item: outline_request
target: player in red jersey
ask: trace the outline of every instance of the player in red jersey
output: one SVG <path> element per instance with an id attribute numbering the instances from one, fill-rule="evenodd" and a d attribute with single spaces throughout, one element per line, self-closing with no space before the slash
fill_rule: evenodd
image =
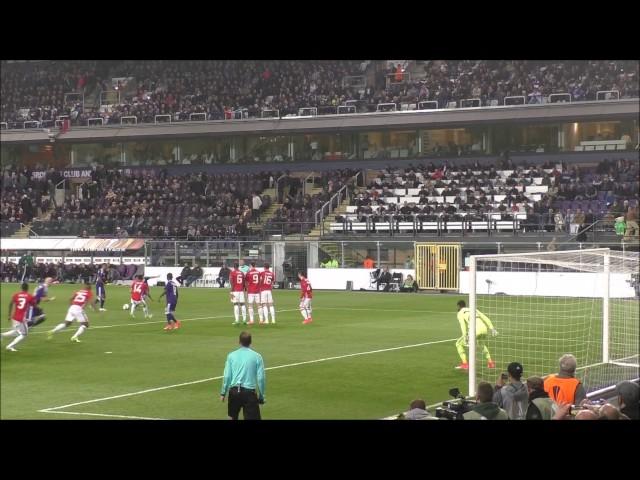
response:
<path id="1" fill-rule="evenodd" d="M 263 312 L 261 322 L 261 324 L 263 319 L 265 324 L 269 324 L 269 311 L 271 314 L 271 323 L 275 324 L 275 311 L 273 303 L 272 290 L 273 284 L 275 280 L 275 273 L 269 270 L 270 266 L 268 262 L 264 264 L 264 269 L 260 274 L 260 300 L 262 311 Z"/>
<path id="2" fill-rule="evenodd" d="M 28 331 L 27 321 L 29 316 L 30 309 L 37 304 L 34 297 L 28 293 L 28 284 L 24 282 L 21 286 L 21 291 L 14 294 L 9 307 L 9 319 L 12 324 L 13 329 L 2 334 L 2 337 L 17 337 L 5 348 L 9 351 L 16 352 L 15 346 L 27 337 Z M 12 310 L 15 304 L 15 311 Z"/>
<path id="3" fill-rule="evenodd" d="M 312 318 L 311 313 L 312 313 L 311 302 L 313 294 L 311 285 L 307 278 L 303 274 L 303 272 L 298 272 L 298 277 L 300 281 L 301 293 L 301 299 L 299 307 L 302 315 L 304 319 L 303 324 L 308 324 L 312 322 Z"/>
<path id="4" fill-rule="evenodd" d="M 71 337 L 71 341 L 80 343 L 79 336 L 83 334 L 85 330 L 89 327 L 88 317 L 84 311 L 84 308 L 88 303 L 95 312 L 97 299 L 93 302 L 90 302 L 93 297 L 90 280 L 86 279 L 83 288 L 75 292 L 70 299 L 70 305 L 64 322 L 58 324 L 55 328 L 48 332 L 48 339 L 52 338 L 53 334 L 67 328 L 73 321 L 77 321 L 80 325 L 75 334 Z"/>
<path id="5" fill-rule="evenodd" d="M 148 312 L 148 307 L 144 298 L 147 296 L 151 299 L 149 295 L 149 286 L 144 280 L 142 275 L 137 275 L 131 286 L 130 312 L 130 316 L 134 318 L 134 312 L 138 305 L 142 305 L 145 318 L 150 318 L 153 316 Z"/>
<path id="6" fill-rule="evenodd" d="M 256 264 L 252 261 L 250 264 L 251 267 L 245 276 L 247 289 L 247 298 L 249 317 L 249 324 L 254 324 L 254 303 L 258 311 L 260 324 L 263 324 L 263 316 L 260 304 L 260 272 L 255 268 Z"/>
<path id="7" fill-rule="evenodd" d="M 235 321 L 233 324 L 239 324 L 239 313 L 241 310 L 243 322 L 246 325 L 246 312 L 244 292 L 245 284 L 245 277 L 243 273 L 239 268 L 237 261 L 234 265 L 234 269 L 230 274 L 229 280 L 231 286 L 230 299 L 234 306 L 234 311 Z"/>

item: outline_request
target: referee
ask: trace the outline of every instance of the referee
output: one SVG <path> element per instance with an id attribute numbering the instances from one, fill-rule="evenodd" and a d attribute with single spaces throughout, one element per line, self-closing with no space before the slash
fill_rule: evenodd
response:
<path id="1" fill-rule="evenodd" d="M 261 355 L 250 348 L 252 338 L 250 333 L 243 331 L 239 337 L 240 348 L 230 353 L 227 357 L 224 370 L 220 399 L 223 403 L 228 391 L 228 414 L 231 420 L 238 420 L 240 409 L 243 409 L 244 420 L 261 420 L 259 405 L 264 403 L 265 381 L 265 374 L 264 363 Z"/>

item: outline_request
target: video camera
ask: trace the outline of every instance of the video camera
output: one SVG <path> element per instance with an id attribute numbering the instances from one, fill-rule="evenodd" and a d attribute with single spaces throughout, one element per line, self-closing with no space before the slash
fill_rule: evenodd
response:
<path id="1" fill-rule="evenodd" d="M 455 399 L 453 400 L 443 402 L 441 407 L 437 407 L 435 411 L 435 416 L 439 418 L 453 420 L 463 420 L 463 414 L 473 409 L 476 404 L 476 400 L 467 399 L 461 394 L 459 388 L 454 388 L 449 391 L 449 395 Z"/>

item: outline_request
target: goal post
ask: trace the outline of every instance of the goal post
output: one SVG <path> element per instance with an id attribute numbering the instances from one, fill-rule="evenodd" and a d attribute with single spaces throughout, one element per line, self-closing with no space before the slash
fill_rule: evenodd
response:
<path id="1" fill-rule="evenodd" d="M 576 356 L 578 367 L 576 374 L 590 395 L 612 388 L 620 380 L 636 380 L 639 376 L 639 314 L 638 285 L 639 253 L 598 248 L 594 249 L 471 256 L 468 272 L 461 272 L 460 293 L 469 293 L 469 395 L 475 395 L 479 381 L 495 382 L 510 362 L 518 361 L 524 366 L 524 378 L 534 375 L 543 377 L 558 371 L 558 360 L 563 354 L 570 353 Z M 490 319 L 498 333 L 495 337 L 485 332 L 483 325 L 475 323 L 477 310 Z M 490 368 L 488 358 L 495 363 L 495 368 Z"/>

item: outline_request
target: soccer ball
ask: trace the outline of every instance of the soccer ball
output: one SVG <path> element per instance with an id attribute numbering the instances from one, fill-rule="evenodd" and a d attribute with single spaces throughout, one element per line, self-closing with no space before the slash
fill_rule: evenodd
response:
<path id="1" fill-rule="evenodd" d="M 129 304 L 124 304 L 122 307 L 123 310 L 128 310 L 129 308 Z"/>

